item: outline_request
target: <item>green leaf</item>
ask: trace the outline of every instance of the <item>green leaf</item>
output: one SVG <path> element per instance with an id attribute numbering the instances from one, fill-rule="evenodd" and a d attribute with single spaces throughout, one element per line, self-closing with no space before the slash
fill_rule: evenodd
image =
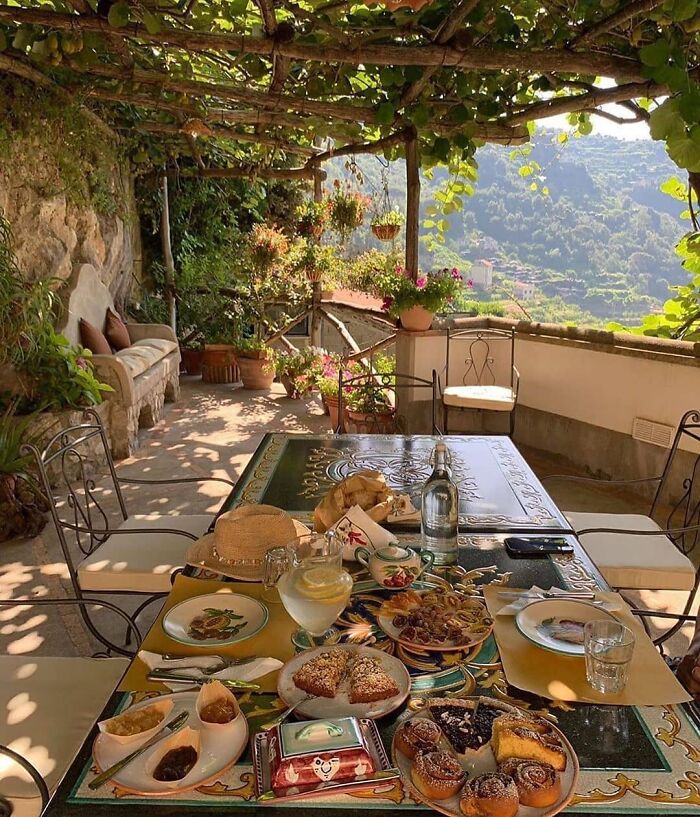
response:
<path id="1" fill-rule="evenodd" d="M 673 161 L 681 167 L 693 172 L 700 172 L 700 145 L 686 133 L 679 135 L 672 135 L 667 140 L 667 148 L 669 155 Z"/>
<path id="2" fill-rule="evenodd" d="M 35 38 L 33 31 L 28 27 L 21 25 L 14 37 L 12 43 L 13 48 L 24 51 L 32 44 Z"/>
<path id="3" fill-rule="evenodd" d="M 698 6 L 698 0 L 674 0 L 669 14 L 674 21 L 679 22 L 691 19 L 694 17 Z"/>
<path id="4" fill-rule="evenodd" d="M 448 160 L 451 146 L 449 140 L 443 137 L 438 137 L 433 144 L 433 153 L 436 157 L 445 162 Z"/>
<path id="5" fill-rule="evenodd" d="M 590 119 L 585 119 L 587 120 L 580 121 L 578 125 L 578 132 L 582 135 L 589 135 L 592 133 L 593 127 Z"/>
<path id="6" fill-rule="evenodd" d="M 521 166 L 518 170 L 518 174 L 522 177 L 526 177 L 531 175 L 533 171 L 532 172 L 532 168 L 528 165 L 523 165 L 525 166 Z"/>
<path id="7" fill-rule="evenodd" d="M 430 110 L 425 104 L 418 104 L 410 111 L 408 115 L 410 119 L 418 128 L 423 127 L 427 124 L 430 119 Z"/>
<path id="8" fill-rule="evenodd" d="M 120 28 L 126 26 L 129 21 L 129 5 L 121 0 L 120 1 L 111 6 L 108 13 L 108 21 L 110 25 L 116 28 Z"/>
<path id="9" fill-rule="evenodd" d="M 162 23 L 160 18 L 145 8 L 143 11 L 143 22 L 149 34 L 154 35 L 160 32 Z"/>
<path id="10" fill-rule="evenodd" d="M 678 109 L 678 101 L 674 99 L 668 99 L 663 103 L 650 114 L 649 125 L 651 138 L 655 140 L 664 140 L 673 134 L 679 134 L 684 132 L 683 122 Z"/>
<path id="11" fill-rule="evenodd" d="M 380 124 L 390 124 L 394 121 L 395 113 L 394 107 L 391 103 L 385 102 L 380 104 L 377 110 L 377 122 Z"/>
<path id="12" fill-rule="evenodd" d="M 650 67 L 659 67 L 665 64 L 668 60 L 670 53 L 669 45 L 663 38 L 653 43 L 642 47 L 639 52 L 640 59 L 643 64 Z"/>

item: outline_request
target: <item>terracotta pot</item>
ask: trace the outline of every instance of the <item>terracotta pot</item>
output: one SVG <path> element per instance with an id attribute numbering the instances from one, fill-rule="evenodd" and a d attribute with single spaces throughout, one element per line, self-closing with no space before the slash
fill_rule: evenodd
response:
<path id="1" fill-rule="evenodd" d="M 275 376 L 274 368 L 265 357 L 255 358 L 238 356 L 238 365 L 244 389 L 253 390 L 270 390 Z"/>
<path id="2" fill-rule="evenodd" d="M 189 375 L 198 376 L 202 374 L 202 367 L 204 355 L 204 351 L 201 349 L 180 349 L 182 366 L 185 372 Z"/>
<path id="3" fill-rule="evenodd" d="M 335 431 L 338 426 L 339 414 L 339 403 L 337 397 L 325 397 L 324 401 L 327 408 L 332 432 Z"/>
<path id="4" fill-rule="evenodd" d="M 209 383 L 233 383 L 238 381 L 240 377 L 236 361 L 235 349 L 232 345 L 222 344 L 206 344 L 204 348 L 201 372 L 203 381 Z"/>
<path id="5" fill-rule="evenodd" d="M 374 413 L 356 412 L 351 410 L 347 410 L 347 419 L 354 427 L 354 433 L 381 434 L 387 434 L 392 432 L 395 428 L 394 418 L 396 413 L 392 411 L 381 413 Z"/>
<path id="6" fill-rule="evenodd" d="M 400 225 L 385 224 L 372 225 L 371 229 L 373 234 L 380 240 L 387 241 L 392 241 L 398 234 L 400 230 Z"/>
<path id="7" fill-rule="evenodd" d="M 401 325 L 405 330 L 418 332 L 422 331 L 426 331 L 430 329 L 435 314 L 419 305 L 417 305 L 411 308 L 401 311 L 400 316 Z"/>

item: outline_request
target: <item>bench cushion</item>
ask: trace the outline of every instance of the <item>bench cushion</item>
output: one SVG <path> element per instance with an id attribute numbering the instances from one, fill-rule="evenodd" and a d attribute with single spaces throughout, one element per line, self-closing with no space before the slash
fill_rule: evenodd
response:
<path id="1" fill-rule="evenodd" d="M 130 530 L 136 528 L 147 528 L 155 531 L 151 533 L 125 533 L 111 536 L 78 566 L 79 583 L 83 590 L 100 591 L 131 591 L 147 593 L 169 592 L 171 585 L 170 577 L 173 571 L 186 565 L 185 555 L 193 540 L 188 537 L 160 531 L 164 528 L 188 531 L 198 537 L 206 532 L 212 520 L 212 515 L 167 515 L 150 514 L 131 516 L 119 526 L 119 530 Z"/>
<path id="2" fill-rule="evenodd" d="M 652 536 L 628 534 L 600 534 L 583 534 L 579 540 L 608 583 L 614 588 L 627 589 L 671 590 L 692 590 L 695 577 L 695 569 L 691 561 L 677 549 L 671 540 L 665 535 Z M 645 515 L 572 512 L 564 513 L 575 531 L 593 528 L 613 528 L 617 530 L 661 530 L 655 521 Z"/>
<path id="3" fill-rule="evenodd" d="M 53 792 L 74 759 L 93 725 L 98 720 L 107 701 L 128 667 L 128 659 L 59 658 L 36 656 L 12 656 L 2 655 L 0 661 L 0 742 L 19 753 L 35 767 L 45 779 L 49 790 Z M 16 817 L 40 814 L 40 801 L 35 784 L 19 766 L 3 756 L 0 760 L 0 791 L 6 798 L 23 798 L 13 801 Z"/>
<path id="4" fill-rule="evenodd" d="M 447 386 L 443 393 L 443 402 L 446 406 L 501 411 L 512 411 L 515 404 L 515 395 L 511 388 L 496 386 Z"/>
<path id="5" fill-rule="evenodd" d="M 152 338 L 140 340 L 125 349 L 116 352 L 115 356 L 126 365 L 132 377 L 136 377 L 145 372 L 159 361 L 177 348 L 177 344 L 168 340 Z"/>

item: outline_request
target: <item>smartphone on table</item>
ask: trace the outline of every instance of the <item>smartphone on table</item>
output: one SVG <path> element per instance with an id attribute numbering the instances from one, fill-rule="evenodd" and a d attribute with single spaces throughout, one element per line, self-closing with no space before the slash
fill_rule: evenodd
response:
<path id="1" fill-rule="evenodd" d="M 515 559 L 520 558 L 524 559 L 543 558 L 552 555 L 569 554 L 573 553 L 573 547 L 564 537 L 543 537 L 506 537 L 504 541 L 505 549 L 509 556 Z"/>

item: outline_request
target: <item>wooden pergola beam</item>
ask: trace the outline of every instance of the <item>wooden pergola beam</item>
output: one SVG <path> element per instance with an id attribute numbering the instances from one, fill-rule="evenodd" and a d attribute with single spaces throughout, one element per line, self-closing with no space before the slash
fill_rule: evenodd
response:
<path id="1" fill-rule="evenodd" d="M 661 5 L 665 0 L 633 0 L 611 14 L 578 33 L 568 44 L 572 47 L 579 46 L 594 39 L 602 34 L 606 33 L 617 27 L 626 23 L 638 15 L 646 13 Z"/>
<path id="2" fill-rule="evenodd" d="M 119 34 L 153 44 L 174 46 L 193 51 L 221 51 L 262 56 L 271 59 L 275 54 L 301 61 L 358 65 L 419 66 L 451 67 L 465 70 L 580 73 L 611 77 L 623 81 L 638 81 L 643 79 L 641 65 L 637 60 L 599 52 L 580 52 L 567 49 L 521 49 L 483 45 L 460 48 L 449 45 L 430 44 L 413 46 L 358 44 L 352 47 L 329 44 L 308 44 L 295 41 L 283 42 L 271 37 L 252 37 L 244 35 L 201 32 L 165 27 L 152 35 L 141 23 L 133 23 L 119 29 Z M 0 9 L 0 19 L 50 27 L 56 30 L 93 31 L 107 36 L 114 35 L 114 28 L 100 17 L 69 14 L 3 5 Z"/>
<path id="3" fill-rule="evenodd" d="M 309 157 L 313 157 L 317 152 L 314 148 L 297 145 L 272 137 L 260 134 L 242 133 L 236 130 L 219 126 L 205 125 L 210 131 L 210 136 L 246 143 L 258 144 L 278 148 L 287 153 Z M 189 133 L 185 124 L 179 125 L 151 122 L 143 122 L 136 125 L 137 129 L 152 133 L 156 133 L 180 135 L 185 135 Z M 197 134 L 206 138 L 208 134 Z"/>
<path id="4" fill-rule="evenodd" d="M 260 168 L 241 166 L 237 167 L 193 169 L 180 171 L 180 175 L 204 178 L 240 178 L 286 180 L 295 181 L 313 181 L 315 172 L 320 172 L 305 167 L 295 168 Z"/>

